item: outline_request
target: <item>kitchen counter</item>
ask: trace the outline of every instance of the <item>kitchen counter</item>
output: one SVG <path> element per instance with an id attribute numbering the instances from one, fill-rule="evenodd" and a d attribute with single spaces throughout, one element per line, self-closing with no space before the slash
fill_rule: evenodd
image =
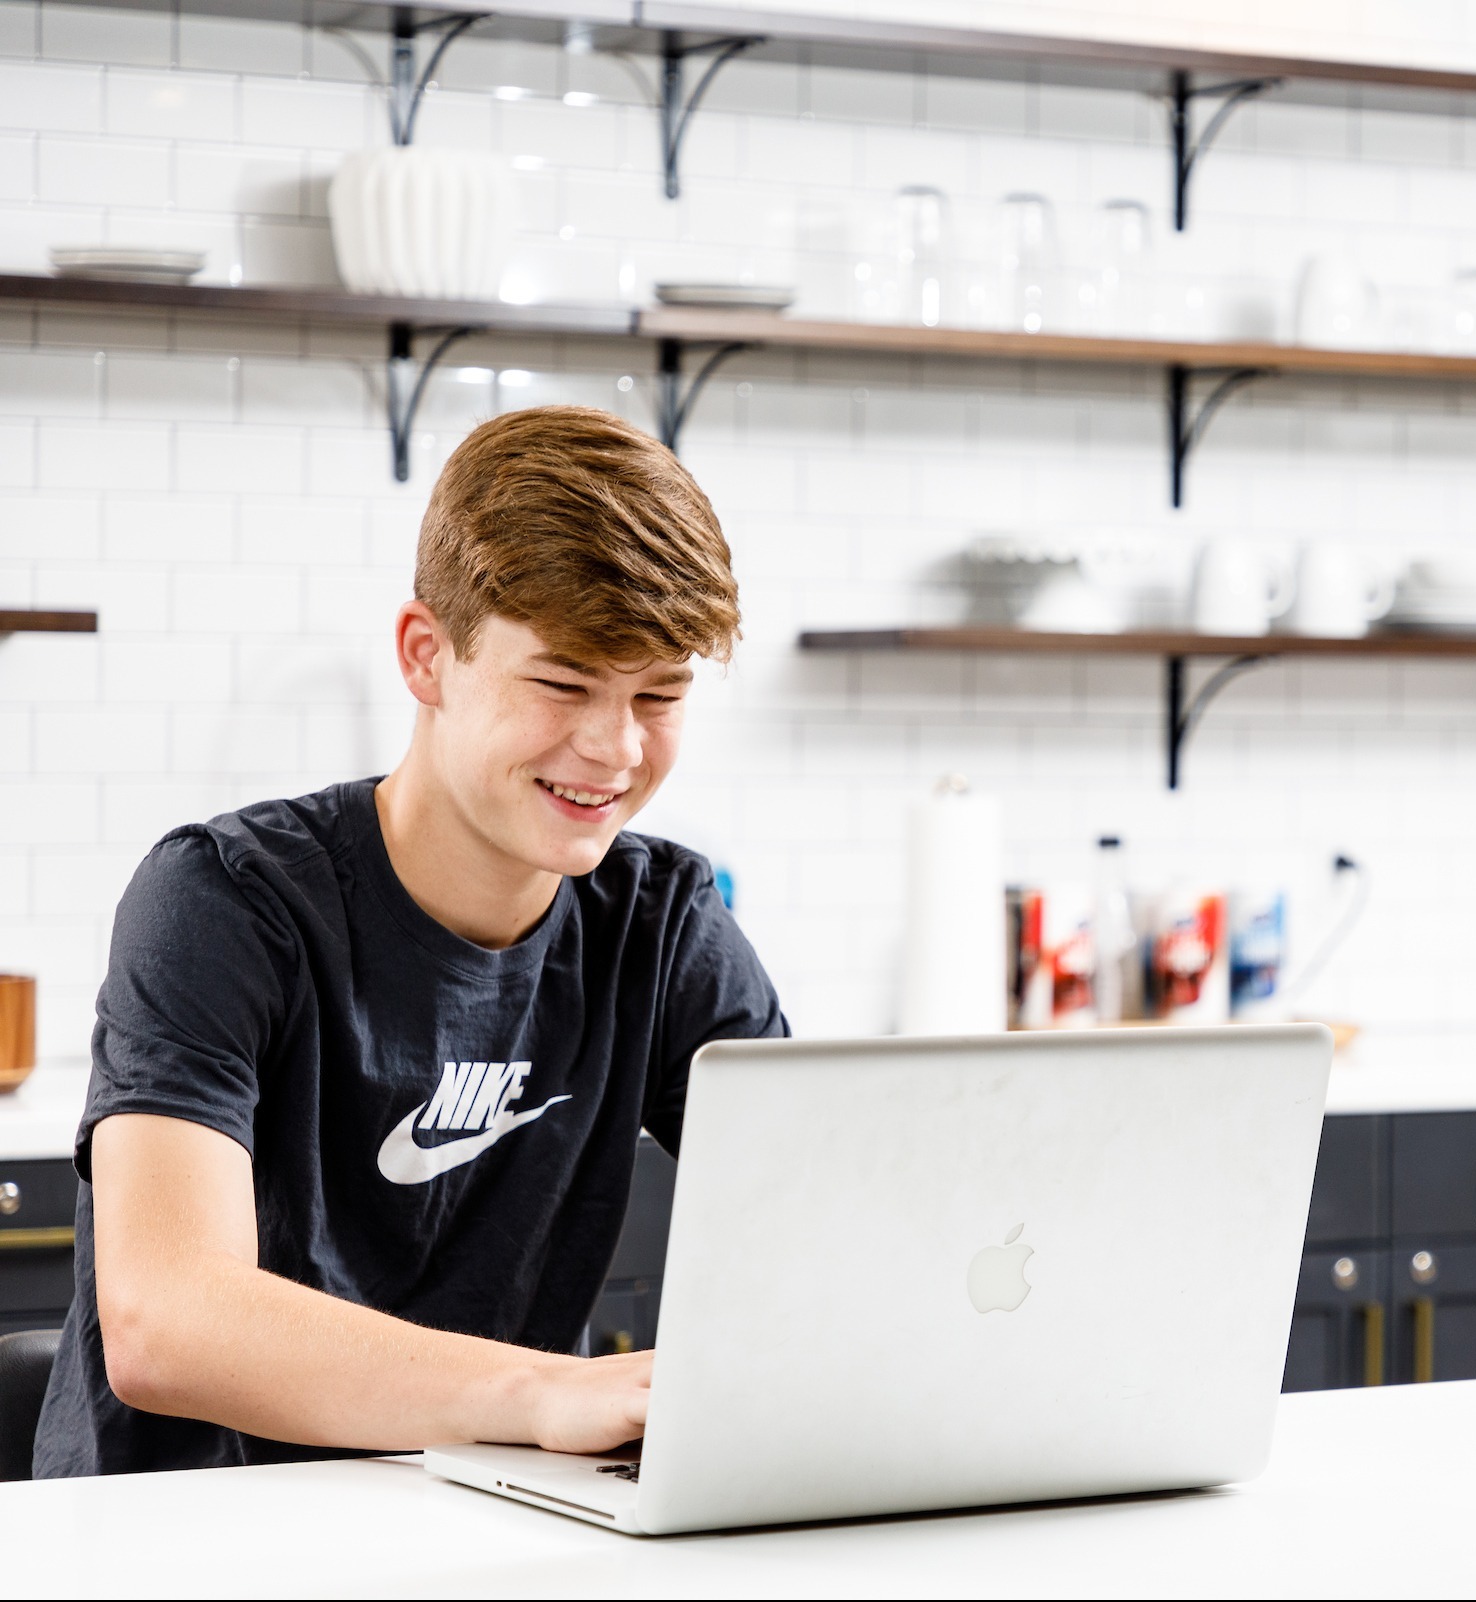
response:
<path id="1" fill-rule="evenodd" d="M 412 1457 L 0 1485 L 6 1592 L 11 1595 L 166 1596 L 916 1596 L 1019 1597 L 1469 1596 L 1476 1585 L 1476 1550 L 1470 1542 L 1470 1442 L 1476 1435 L 1476 1382 L 1288 1396 L 1282 1400 L 1271 1467 L 1254 1483 L 1216 1491 L 712 1535 L 640 1540 L 434 1479 Z"/>
<path id="2" fill-rule="evenodd" d="M 1327 1105 L 1329 1113 L 1385 1113 L 1476 1109 L 1476 1032 L 1368 1031 L 1336 1056 Z M 18 1090 L 0 1098 L 0 1160 L 69 1157 L 86 1094 L 88 1071 L 86 1063 L 75 1059 L 44 1062 Z"/>
<path id="3" fill-rule="evenodd" d="M 1335 1055 L 1327 1102 L 1328 1113 L 1384 1113 L 1476 1110 L 1476 1033 L 1461 1031 L 1415 1031 L 1369 1030 Z"/>
<path id="4" fill-rule="evenodd" d="M 85 1102 L 90 1071 L 83 1061 L 43 1062 L 18 1089 L 0 1096 L 0 1160 L 71 1158 L 75 1134 Z"/>
<path id="5" fill-rule="evenodd" d="M 1330 1112 L 1459 1112 L 1476 1108 L 1476 1033 L 1369 1030 L 1336 1056 L 1326 1106 Z M 87 1063 L 75 1060 L 44 1062 L 16 1092 L 0 1097 L 0 1160 L 33 1157 L 71 1157 L 73 1137 L 87 1096 Z"/>

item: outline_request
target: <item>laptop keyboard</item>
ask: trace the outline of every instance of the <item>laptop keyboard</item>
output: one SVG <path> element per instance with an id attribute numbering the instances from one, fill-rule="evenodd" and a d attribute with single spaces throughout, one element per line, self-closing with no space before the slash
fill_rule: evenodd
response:
<path id="1" fill-rule="evenodd" d="M 638 1483 L 640 1465 L 639 1461 L 626 1463 L 605 1465 L 597 1467 L 596 1472 L 603 1474 L 608 1474 L 627 1481 Z"/>

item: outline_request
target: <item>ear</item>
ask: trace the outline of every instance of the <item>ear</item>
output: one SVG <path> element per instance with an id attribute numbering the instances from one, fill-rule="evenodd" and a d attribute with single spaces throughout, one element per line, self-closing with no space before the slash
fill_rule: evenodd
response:
<path id="1" fill-rule="evenodd" d="M 418 599 L 404 603 L 397 615 L 395 629 L 397 660 L 405 683 L 418 702 L 427 707 L 440 706 L 442 698 L 441 678 L 448 663 L 454 659 L 454 651 L 445 630 L 427 606 Z"/>

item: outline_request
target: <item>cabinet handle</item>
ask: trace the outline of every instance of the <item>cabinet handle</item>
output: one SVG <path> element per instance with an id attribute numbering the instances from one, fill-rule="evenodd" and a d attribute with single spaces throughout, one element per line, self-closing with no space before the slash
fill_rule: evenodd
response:
<path id="1" fill-rule="evenodd" d="M 1385 1352 L 1385 1309 L 1381 1302 L 1364 1303 L 1361 1308 L 1364 1324 L 1363 1385 L 1367 1387 L 1381 1386 L 1384 1382 Z"/>
<path id="2" fill-rule="evenodd" d="M 1432 1297 L 1419 1297 L 1413 1303 L 1413 1378 L 1415 1382 L 1424 1383 L 1433 1382 L 1435 1375 L 1435 1303 Z"/>
<path id="3" fill-rule="evenodd" d="M 56 1226 L 0 1230 L 0 1251 L 69 1248 L 75 1244 L 75 1229 L 71 1226 Z"/>
<path id="4" fill-rule="evenodd" d="M 1427 1250 L 1420 1250 L 1413 1254 L 1410 1264 L 1410 1276 L 1417 1284 L 1424 1285 L 1432 1283 L 1438 1276 L 1439 1266 L 1434 1254 Z"/>

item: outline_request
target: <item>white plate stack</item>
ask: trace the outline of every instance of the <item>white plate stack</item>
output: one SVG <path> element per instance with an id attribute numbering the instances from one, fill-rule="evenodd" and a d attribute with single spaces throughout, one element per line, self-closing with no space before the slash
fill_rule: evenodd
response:
<path id="1" fill-rule="evenodd" d="M 509 243 L 515 231 L 515 190 L 508 167 L 500 157 L 472 152 L 404 147 L 349 155 L 331 182 L 328 199 L 333 242 L 340 276 L 350 290 L 432 298 L 496 300 Z"/>
<path id="2" fill-rule="evenodd" d="M 95 247 L 53 247 L 50 252 L 51 265 L 58 276 L 178 285 L 187 283 L 204 268 L 208 256 L 201 250 L 179 250 L 138 247 L 99 246 Z"/>
<path id="3" fill-rule="evenodd" d="M 1422 558 L 1411 562 L 1397 589 L 1394 603 L 1385 620 L 1385 626 L 1398 629 L 1465 634 L 1476 633 L 1476 561 L 1459 554 Z"/>

